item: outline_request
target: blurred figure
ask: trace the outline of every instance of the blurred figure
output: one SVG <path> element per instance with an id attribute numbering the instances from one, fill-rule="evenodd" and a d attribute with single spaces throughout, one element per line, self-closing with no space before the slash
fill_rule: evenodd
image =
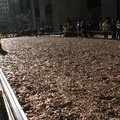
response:
<path id="1" fill-rule="evenodd" d="M 112 39 L 115 39 L 116 38 L 116 34 L 117 30 L 116 21 L 114 20 L 112 20 L 110 26 L 112 33 Z"/>
<path id="2" fill-rule="evenodd" d="M 81 21 L 80 25 L 81 37 L 85 37 L 84 36 L 86 33 L 86 27 L 84 21 Z"/>
<path id="3" fill-rule="evenodd" d="M 100 34 L 102 34 L 102 20 L 101 22 L 100 20 L 99 25 Z"/>
<path id="4" fill-rule="evenodd" d="M 87 34 L 86 32 L 86 37 L 88 37 L 92 38 L 93 36 L 92 32 L 91 31 L 93 30 L 93 26 L 91 22 L 89 21 L 87 21 L 86 26 L 86 30 Z"/>
<path id="5" fill-rule="evenodd" d="M 99 30 L 102 31 L 102 21 L 100 21 L 99 24 Z"/>
<path id="6" fill-rule="evenodd" d="M 67 29 L 67 25 L 68 24 L 64 23 L 63 30 L 64 33 L 66 33 Z"/>
<path id="7" fill-rule="evenodd" d="M 45 32 L 44 28 L 41 27 L 40 30 L 41 35 L 44 36 Z"/>
<path id="8" fill-rule="evenodd" d="M 50 31 L 49 26 L 46 26 L 46 32 L 49 33 Z"/>
<path id="9" fill-rule="evenodd" d="M 37 37 L 38 32 L 38 28 L 34 28 L 36 29 L 33 29 L 33 36 L 36 36 Z"/>
<path id="10" fill-rule="evenodd" d="M 81 35 L 80 32 L 80 21 L 78 21 L 77 24 L 77 35 L 80 36 Z"/>
<path id="11" fill-rule="evenodd" d="M 63 27 L 61 23 L 59 26 L 60 33 L 61 32 L 63 32 Z"/>
<path id="12" fill-rule="evenodd" d="M 120 20 L 118 20 L 116 25 L 117 29 L 117 38 L 120 39 Z"/>
<path id="13" fill-rule="evenodd" d="M 1 42 L 2 36 L 2 32 L 0 32 L 0 51 L 3 50 L 2 47 Z"/>
<path id="14" fill-rule="evenodd" d="M 110 26 L 108 20 L 105 20 L 102 25 L 102 28 L 104 32 L 104 38 L 108 38 L 108 31 L 110 30 Z"/>
<path id="15" fill-rule="evenodd" d="M 3 38 L 2 32 L 0 32 L 0 54 L 5 55 L 9 54 L 8 53 L 7 51 L 3 50 L 1 43 L 1 39 Z"/>
<path id="16" fill-rule="evenodd" d="M 53 33 L 53 26 L 51 24 L 49 27 L 49 32 L 52 33 Z"/>

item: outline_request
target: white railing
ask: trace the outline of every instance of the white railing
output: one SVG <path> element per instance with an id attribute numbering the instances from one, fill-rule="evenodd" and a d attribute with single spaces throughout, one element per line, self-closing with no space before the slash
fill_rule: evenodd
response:
<path id="1" fill-rule="evenodd" d="M 28 120 L 24 112 L 17 99 L 13 91 L 6 78 L 1 69 L 0 70 L 0 82 L 2 90 L 2 94 L 6 109 L 9 119 L 10 120 Z"/>

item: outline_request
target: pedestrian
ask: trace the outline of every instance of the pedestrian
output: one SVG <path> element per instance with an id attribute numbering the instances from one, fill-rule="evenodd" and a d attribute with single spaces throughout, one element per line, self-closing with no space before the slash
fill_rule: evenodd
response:
<path id="1" fill-rule="evenodd" d="M 116 24 L 117 30 L 117 38 L 120 39 L 120 20 L 118 20 Z"/>
<path id="2" fill-rule="evenodd" d="M 1 42 L 2 36 L 2 32 L 0 32 L 0 51 L 4 50 L 2 48 Z"/>
<path id="3" fill-rule="evenodd" d="M 34 28 L 36 29 L 33 29 L 33 36 L 36 36 L 37 37 L 38 32 L 38 28 Z"/>
<path id="4" fill-rule="evenodd" d="M 67 25 L 68 24 L 64 23 L 63 30 L 64 33 L 66 33 L 67 29 Z"/>
<path id="5" fill-rule="evenodd" d="M 46 29 L 47 35 L 50 31 L 50 27 L 48 26 L 46 26 Z"/>
<path id="6" fill-rule="evenodd" d="M 60 23 L 59 28 L 60 32 L 63 32 L 63 25 L 61 24 Z"/>
<path id="7" fill-rule="evenodd" d="M 80 36 L 81 35 L 80 32 L 80 21 L 78 21 L 77 24 L 77 35 Z"/>
<path id="8" fill-rule="evenodd" d="M 116 37 L 117 30 L 116 21 L 113 19 L 111 22 L 110 26 L 112 33 L 112 39 L 115 39 Z"/>
<path id="9" fill-rule="evenodd" d="M 59 24 L 60 36 L 62 35 L 63 31 L 63 25 L 61 24 Z"/>
<path id="10" fill-rule="evenodd" d="M 42 27 L 41 26 L 40 31 L 41 35 L 44 36 L 45 32 L 44 28 Z"/>
<path id="11" fill-rule="evenodd" d="M 85 22 L 83 21 L 81 21 L 80 25 L 81 37 L 85 37 L 83 36 L 86 35 L 86 29 Z"/>
<path id="12" fill-rule="evenodd" d="M 102 28 L 104 32 L 104 38 L 108 38 L 108 31 L 110 30 L 110 26 L 108 20 L 105 20 L 102 25 Z"/>
<path id="13" fill-rule="evenodd" d="M 53 33 L 53 26 L 51 24 L 49 27 L 49 32 L 52 33 Z"/>
<path id="14" fill-rule="evenodd" d="M 87 20 L 86 26 L 86 30 L 87 34 L 86 32 L 86 37 L 88 37 L 92 38 L 93 36 L 92 32 L 93 28 L 92 22 L 88 21 Z"/>
<path id="15" fill-rule="evenodd" d="M 102 21 L 99 22 L 99 28 L 101 36 L 102 34 Z"/>

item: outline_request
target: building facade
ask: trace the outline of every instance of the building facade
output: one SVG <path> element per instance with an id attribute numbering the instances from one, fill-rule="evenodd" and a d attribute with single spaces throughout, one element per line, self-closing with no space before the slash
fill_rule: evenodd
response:
<path id="1" fill-rule="evenodd" d="M 79 20 L 85 20 L 103 21 L 108 17 L 112 19 L 120 19 L 120 1 L 118 0 L 73 0 L 75 1 L 71 0 L 9 0 L 11 4 L 11 6 L 14 6 L 9 10 L 13 12 L 11 12 L 10 16 L 12 20 L 12 28 L 17 29 L 23 29 L 29 27 L 36 28 L 37 26 L 41 26 L 53 25 L 55 31 L 58 31 L 59 29 L 59 24 L 63 24 L 68 21 L 72 21 L 70 22 L 75 23 Z"/>
<path id="2" fill-rule="evenodd" d="M 97 22 L 102 21 L 104 21 L 106 18 L 117 19 L 115 20 L 120 19 L 120 1 L 118 0 L 73 0 L 38 0 L 41 2 L 39 7 L 41 8 L 40 13 L 40 20 L 41 26 L 43 22 L 44 23 L 48 25 L 51 24 L 53 24 L 55 30 L 58 30 L 59 28 L 59 24 L 63 24 L 69 20 L 70 21 L 74 23 L 75 23 L 79 20 L 92 20 Z"/>
<path id="3" fill-rule="evenodd" d="M 74 0 L 36 0 L 36 2 L 34 3 L 35 8 L 30 10 L 32 11 L 32 18 L 34 18 L 38 20 L 39 20 L 39 24 L 36 20 L 34 20 L 33 25 L 34 29 L 36 26 L 43 26 L 52 25 L 53 26 L 55 31 L 58 31 L 59 27 L 59 24 L 63 24 L 69 20 L 70 21 L 75 22 L 79 19 L 81 18 L 83 19 L 87 19 L 87 7 L 86 0 L 82 1 L 84 0 L 76 0 L 76 2 L 72 1 Z M 36 8 L 38 8 L 39 6 L 39 14 L 38 18 L 34 15 L 36 12 Z M 35 4 L 38 1 L 38 4 L 37 5 Z"/>
<path id="4" fill-rule="evenodd" d="M 9 29 L 10 25 L 9 27 L 10 20 L 9 22 L 9 1 L 7 0 L 1 0 L 0 3 L 0 30 L 5 30 Z"/>
<path id="5" fill-rule="evenodd" d="M 102 19 L 105 19 L 106 17 L 110 17 L 110 18 L 118 20 L 116 19 L 120 19 L 120 1 L 118 0 L 101 0 L 101 7 Z"/>

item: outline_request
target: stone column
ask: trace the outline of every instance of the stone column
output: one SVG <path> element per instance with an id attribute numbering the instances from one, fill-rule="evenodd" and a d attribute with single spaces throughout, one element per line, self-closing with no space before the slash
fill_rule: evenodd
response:
<path id="1" fill-rule="evenodd" d="M 43 26 L 46 24 L 45 9 L 45 0 L 39 0 L 39 4 L 40 16 L 40 25 Z"/>
<path id="2" fill-rule="evenodd" d="M 24 0 L 22 4 L 23 4 L 24 15 L 25 14 L 27 13 L 27 4 L 26 0 Z"/>
<path id="3" fill-rule="evenodd" d="M 80 13 L 78 14 L 82 14 L 80 16 L 81 19 L 86 20 L 88 19 L 88 13 L 87 0 L 82 0 L 79 2 L 80 8 Z M 77 5 L 77 4 L 76 3 L 76 5 Z M 79 6 L 78 5 L 78 7 L 79 7 Z"/>
<path id="4" fill-rule="evenodd" d="M 35 0 L 30 0 L 31 4 L 31 9 L 32 21 L 32 26 L 34 30 L 36 27 L 36 23 L 35 14 L 34 1 Z"/>
<path id="5" fill-rule="evenodd" d="M 64 8 L 64 3 L 63 5 L 62 2 L 63 4 L 62 0 L 58 1 L 59 0 L 52 0 L 51 5 L 52 3 L 52 16 L 53 24 L 53 28 L 55 32 L 58 31 L 59 31 L 59 24 L 63 24 L 61 23 L 61 19 L 65 18 L 62 16 L 64 15 L 59 12 L 60 10 L 61 9 Z M 61 7 L 61 4 L 62 4 L 62 7 L 63 8 L 59 8 Z M 60 3 L 61 3 L 60 5 L 59 3 Z"/>

